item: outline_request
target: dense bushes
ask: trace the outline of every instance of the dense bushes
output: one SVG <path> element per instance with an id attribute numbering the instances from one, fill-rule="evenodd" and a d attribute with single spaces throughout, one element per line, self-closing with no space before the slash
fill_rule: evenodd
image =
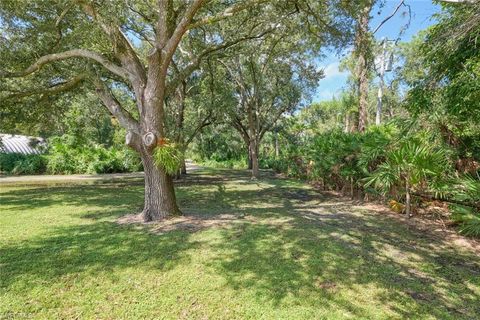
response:
<path id="1" fill-rule="evenodd" d="M 449 200 L 469 204 L 466 206 L 452 205 L 452 219 L 460 225 L 460 231 L 469 235 L 480 236 L 480 216 L 478 210 L 480 198 L 480 180 L 475 176 L 468 178 L 463 174 L 455 170 L 455 165 L 458 161 L 457 156 L 453 150 L 428 134 L 422 131 L 407 135 L 396 126 L 392 125 L 373 127 L 365 133 L 345 133 L 339 130 L 328 131 L 292 141 L 283 147 L 280 158 L 271 157 L 262 161 L 262 165 L 292 177 L 307 179 L 324 189 L 340 191 L 353 197 L 388 200 L 395 204 L 401 204 L 400 209 L 408 214 L 415 209 L 415 201 L 419 201 L 423 196 L 432 198 Z"/>
<path id="2" fill-rule="evenodd" d="M 204 166 L 213 168 L 226 169 L 246 169 L 247 167 L 247 160 L 245 159 L 231 159 L 222 161 L 218 161 L 213 159 L 209 159 L 201 160 L 203 159 L 199 159 L 194 161 Z"/>
<path id="3" fill-rule="evenodd" d="M 64 137 L 57 137 L 49 140 L 49 150 L 47 156 L 47 172 L 51 174 L 98 173 L 112 173 L 137 171 L 141 170 L 141 163 L 139 157 L 132 151 L 126 148 L 111 147 L 107 148 L 100 145 L 93 144 L 80 146 L 70 143 L 69 139 Z"/>
<path id="4" fill-rule="evenodd" d="M 452 220 L 459 224 L 459 230 L 464 234 L 480 238 L 480 213 L 478 210 L 480 207 L 480 179 L 468 176 L 457 181 L 457 185 L 453 189 L 453 195 L 455 199 L 466 202 L 471 203 L 471 206 L 467 206 L 455 204 L 451 204 L 452 216 Z M 477 207 L 476 211 L 474 207 Z"/>
<path id="5" fill-rule="evenodd" d="M 106 147 L 97 144 L 79 145 L 67 135 L 63 137 L 56 137 L 49 139 L 49 145 L 48 152 L 44 155 L 0 154 L 0 171 L 9 174 L 40 174 L 44 173 L 53 174 L 77 174 L 86 173 L 91 174 L 108 173 L 131 172 L 142 170 L 141 162 L 138 156 L 132 151 L 126 148 L 113 147 Z"/>
<path id="6" fill-rule="evenodd" d="M 350 133 L 346 134 L 339 130 L 328 131 L 324 133 L 314 135 L 302 141 L 294 141 L 287 147 L 283 149 L 279 159 L 265 161 L 268 167 L 293 177 L 305 178 L 316 182 L 326 189 L 334 189 L 340 191 L 349 191 L 363 189 L 363 179 L 368 177 L 369 173 L 375 170 L 380 162 L 385 159 L 388 147 L 393 141 L 394 127 L 378 127 L 365 134 Z"/>
<path id="7" fill-rule="evenodd" d="M 0 173 L 19 174 L 40 174 L 46 172 L 46 164 L 47 162 L 45 156 L 41 155 L 32 155 L 14 154 L 10 154 L 0 153 Z"/>

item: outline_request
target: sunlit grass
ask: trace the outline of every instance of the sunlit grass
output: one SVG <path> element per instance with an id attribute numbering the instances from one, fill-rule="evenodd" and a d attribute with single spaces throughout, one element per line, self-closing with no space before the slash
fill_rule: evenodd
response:
<path id="1" fill-rule="evenodd" d="M 138 180 L 104 184 L 0 187 L 0 318 L 75 318 L 130 319 L 134 318 L 293 319 L 360 319 L 410 318 L 425 319 L 476 319 L 480 313 L 480 257 L 406 226 L 386 216 L 371 212 L 346 200 L 325 197 L 300 182 L 267 176 L 259 181 L 251 181 L 245 172 L 226 170 L 206 170 L 190 175 L 188 179 L 178 183 L 178 196 L 182 210 L 188 215 L 197 214 L 213 218 L 225 214 L 236 217 L 226 224 L 192 230 L 174 230 L 160 235 L 148 231 L 155 226 L 118 225 L 115 220 L 124 214 L 140 211 L 142 203 L 142 183 Z"/>

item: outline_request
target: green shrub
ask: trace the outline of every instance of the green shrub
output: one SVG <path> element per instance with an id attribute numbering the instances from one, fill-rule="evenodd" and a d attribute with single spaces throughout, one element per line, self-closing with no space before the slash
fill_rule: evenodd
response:
<path id="1" fill-rule="evenodd" d="M 51 174 L 77 174 L 82 173 L 93 174 L 130 172 L 142 170 L 141 162 L 138 155 L 125 147 L 121 148 L 114 147 L 106 148 L 100 145 L 77 145 L 71 141 L 68 137 L 56 137 L 49 140 L 49 151 L 47 157 L 47 172 Z"/>
<path id="2" fill-rule="evenodd" d="M 227 169 L 246 169 L 247 167 L 247 163 L 246 159 L 233 159 L 225 160 L 221 161 L 212 159 L 209 159 L 205 160 L 199 160 L 198 162 L 203 166 L 214 168 Z"/>
<path id="3" fill-rule="evenodd" d="M 458 228 L 459 232 L 467 236 L 475 237 L 480 238 L 480 213 L 474 209 L 470 207 L 459 205 L 451 205 L 450 208 L 452 212 L 451 219 L 458 224 Z"/>
<path id="4" fill-rule="evenodd" d="M 7 153 L 0 153 L 0 172 L 5 173 L 11 173 L 14 167 L 16 162 L 19 161 L 23 160 L 25 156 L 21 154 L 13 153 L 5 154 Z"/>
<path id="5" fill-rule="evenodd" d="M 386 160 L 379 164 L 378 168 L 369 175 L 365 180 L 365 186 L 371 185 L 385 193 L 395 190 L 401 190 L 401 194 L 405 195 L 406 203 L 406 213 L 410 215 L 411 203 L 410 201 L 412 192 L 417 191 L 424 193 L 432 190 L 432 186 L 437 180 L 441 180 L 447 174 L 449 164 L 447 158 L 443 149 L 438 149 L 431 146 L 420 143 L 413 139 L 407 139 L 398 145 L 391 148 L 386 155 Z"/>
<path id="6" fill-rule="evenodd" d="M 465 202 L 477 207 L 477 209 L 468 206 L 456 205 L 452 205 L 451 208 L 452 214 L 451 219 L 455 222 L 459 224 L 459 231 L 465 235 L 480 238 L 480 213 L 478 209 L 480 205 L 480 178 L 468 176 L 465 176 L 461 178 L 452 186 L 454 191 L 453 194 L 454 199 Z"/>
<path id="7" fill-rule="evenodd" d="M 16 174 L 14 175 L 27 174 L 31 175 L 34 174 L 43 174 L 46 170 L 46 158 L 42 155 L 26 155 L 15 153 L 12 154 L 0 153 L 0 172 L 8 174 Z"/>

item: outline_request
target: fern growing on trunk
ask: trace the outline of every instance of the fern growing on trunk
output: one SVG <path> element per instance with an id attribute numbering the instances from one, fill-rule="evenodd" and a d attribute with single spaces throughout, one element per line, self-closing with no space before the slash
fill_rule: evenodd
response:
<path id="1" fill-rule="evenodd" d="M 175 143 L 171 143 L 168 139 L 161 139 L 158 145 L 155 149 L 153 153 L 154 160 L 156 165 L 163 168 L 169 175 L 173 175 L 177 173 L 181 168 L 184 158 L 183 152 L 180 149 Z"/>

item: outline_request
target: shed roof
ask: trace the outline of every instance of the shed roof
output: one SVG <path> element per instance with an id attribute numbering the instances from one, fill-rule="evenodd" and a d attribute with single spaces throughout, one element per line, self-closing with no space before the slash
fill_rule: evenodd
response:
<path id="1" fill-rule="evenodd" d="M 41 154 L 46 147 L 46 143 L 44 139 L 39 137 L 33 137 L 21 135 L 4 134 L 0 134 L 0 152 L 5 153 L 16 153 L 28 155 L 31 154 Z"/>

